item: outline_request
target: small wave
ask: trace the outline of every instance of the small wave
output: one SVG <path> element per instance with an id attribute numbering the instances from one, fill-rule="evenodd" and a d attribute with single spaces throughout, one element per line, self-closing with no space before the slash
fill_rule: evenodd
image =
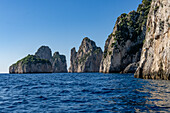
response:
<path id="1" fill-rule="evenodd" d="M 69 93 L 71 92 L 67 90 L 63 90 L 59 93 Z"/>
<path id="2" fill-rule="evenodd" d="M 147 112 L 147 110 L 152 110 L 148 112 L 170 112 L 170 82 L 161 81 L 153 80 L 143 80 L 134 78 L 130 76 L 116 74 L 103 74 L 99 73 L 87 74 L 71 74 L 73 73 L 64 74 L 60 73 L 60 74 L 55 73 L 48 76 L 48 74 L 42 74 L 38 75 L 32 74 L 22 74 L 22 76 L 16 75 L 10 76 L 10 80 L 6 79 L 6 74 L 5 76 L 1 76 L 0 81 L 9 81 L 0 84 L 0 112 L 24 112 L 24 111 L 33 113 L 36 112 L 69 112 L 125 112 L 123 111 L 132 112 Z"/>
<path id="3" fill-rule="evenodd" d="M 39 97 L 35 97 L 41 100 L 47 100 L 47 98 L 43 96 L 37 96 Z"/>

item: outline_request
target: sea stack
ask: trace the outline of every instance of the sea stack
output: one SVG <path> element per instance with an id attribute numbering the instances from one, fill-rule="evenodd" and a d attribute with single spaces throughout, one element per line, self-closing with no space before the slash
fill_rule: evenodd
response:
<path id="1" fill-rule="evenodd" d="M 62 73 L 62 72 L 66 73 L 67 71 L 66 57 L 64 55 L 60 55 L 59 52 L 55 52 L 53 55 L 52 59 L 50 60 L 52 64 L 52 69 L 53 71 L 51 72 L 56 73 Z"/>
<path id="2" fill-rule="evenodd" d="M 73 73 L 74 72 L 79 72 L 77 73 L 84 72 L 99 72 L 100 63 L 101 61 L 103 52 L 102 52 L 101 48 L 96 46 L 95 42 L 91 40 L 87 37 L 85 37 L 82 42 L 79 48 L 79 49 L 77 53 L 75 48 L 73 48 L 72 47 L 71 52 L 70 65 L 69 72 Z"/>
<path id="3" fill-rule="evenodd" d="M 45 59 L 50 61 L 52 65 L 52 72 L 55 73 L 59 73 L 63 72 L 66 73 L 67 71 L 66 57 L 64 55 L 60 55 L 59 52 L 55 52 L 52 57 L 52 54 L 51 49 L 47 46 L 41 46 L 37 51 L 35 54 L 36 56 L 42 59 Z"/>
<path id="4" fill-rule="evenodd" d="M 123 13 L 122 15 L 118 17 L 114 28 L 112 33 L 108 36 L 108 38 L 105 43 L 104 52 L 100 67 L 100 72 L 105 73 L 116 73 L 123 72 L 126 67 L 132 63 L 137 63 L 140 59 L 141 52 L 146 31 L 146 24 L 148 13 L 150 9 L 151 0 L 143 0 L 142 3 L 143 4 L 140 4 L 137 10 L 138 11 L 131 11 L 131 12 L 127 14 Z M 136 71 L 134 70 L 133 70 L 134 72 Z"/>
<path id="5" fill-rule="evenodd" d="M 145 41 L 142 51 L 142 53 L 140 63 L 135 75 L 136 78 L 153 79 L 157 79 L 170 80 L 170 1 L 168 0 L 153 0 L 152 3 L 150 11 L 148 16 L 147 25 L 147 29 Z"/>
<path id="6" fill-rule="evenodd" d="M 41 46 L 34 55 L 29 55 L 24 58 L 20 60 L 16 63 L 10 66 L 9 71 L 9 73 L 52 73 L 67 72 L 66 57 L 64 55 L 60 55 L 59 52 L 55 52 L 52 57 L 52 54 L 51 49 L 47 46 Z"/>

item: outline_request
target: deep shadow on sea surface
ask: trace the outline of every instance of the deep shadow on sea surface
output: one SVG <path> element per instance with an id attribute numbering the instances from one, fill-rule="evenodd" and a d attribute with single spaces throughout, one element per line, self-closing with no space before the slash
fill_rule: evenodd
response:
<path id="1" fill-rule="evenodd" d="M 51 74 L 0 74 L 0 112 L 8 113 L 24 113 L 22 112 L 29 113 L 55 113 L 86 112 L 134 112 L 170 112 L 170 81 L 160 80 L 146 80 L 134 78 L 132 74 L 113 74 L 91 73 L 55 73 Z"/>

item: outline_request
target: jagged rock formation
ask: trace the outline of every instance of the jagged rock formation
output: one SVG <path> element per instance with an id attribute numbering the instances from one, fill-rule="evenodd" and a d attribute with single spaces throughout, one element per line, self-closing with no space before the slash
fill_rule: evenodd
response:
<path id="1" fill-rule="evenodd" d="M 87 38 L 84 38 L 79 48 L 78 52 L 76 52 L 75 48 L 71 49 L 71 53 L 70 64 L 69 72 L 99 72 L 99 69 L 102 56 L 102 52 L 101 48 L 96 46 L 95 42 L 86 37 Z"/>
<path id="2" fill-rule="evenodd" d="M 53 55 L 52 60 L 51 58 L 52 68 L 53 71 L 52 72 L 56 73 L 67 72 L 67 70 L 66 57 L 64 55 L 60 55 L 59 52 L 55 52 Z"/>
<path id="3" fill-rule="evenodd" d="M 41 46 L 35 54 L 36 55 L 29 55 L 26 57 L 20 60 L 16 63 L 9 67 L 9 73 L 49 73 L 53 72 L 54 73 L 63 72 L 67 72 L 66 57 L 64 55 L 60 55 L 59 52 L 55 52 L 53 56 L 52 55 L 51 49 L 47 46 Z"/>
<path id="4" fill-rule="evenodd" d="M 113 31 L 108 37 L 105 44 L 104 53 L 101 63 L 100 68 L 100 72 L 107 73 L 118 73 L 124 70 L 128 65 L 132 63 L 140 61 L 141 49 L 143 45 L 143 41 L 145 36 L 146 29 L 146 25 L 147 17 L 150 7 L 151 0 L 143 0 L 142 4 L 140 4 L 137 10 L 138 11 L 133 11 L 128 14 L 122 14 L 117 20 L 114 28 Z"/>
<path id="5" fill-rule="evenodd" d="M 127 66 L 122 73 L 135 73 L 136 70 L 139 65 L 139 62 L 135 63 L 137 62 L 133 63 L 132 63 Z"/>
<path id="6" fill-rule="evenodd" d="M 150 11 L 148 16 L 147 25 L 147 29 L 145 41 L 142 51 L 142 53 L 140 63 L 138 68 L 135 74 L 135 77 L 139 78 L 150 79 L 159 79 L 170 80 L 170 1 L 168 0 L 153 0 L 152 3 Z"/>
<path id="7" fill-rule="evenodd" d="M 35 54 L 37 56 L 42 59 L 46 59 L 50 61 L 52 57 L 52 53 L 50 48 L 47 46 L 41 46 L 37 51 Z"/>
<path id="8" fill-rule="evenodd" d="M 28 55 L 28 56 L 20 60 L 16 63 L 11 66 L 10 65 L 9 72 L 10 73 L 51 73 L 52 71 L 52 67 L 50 61 L 43 59 L 38 58 L 34 55 Z"/>
<path id="9" fill-rule="evenodd" d="M 78 67 L 78 63 L 77 59 L 78 61 L 77 57 L 77 53 L 75 47 L 71 49 L 70 63 L 70 66 L 68 71 L 71 73 L 76 72 L 77 72 Z"/>

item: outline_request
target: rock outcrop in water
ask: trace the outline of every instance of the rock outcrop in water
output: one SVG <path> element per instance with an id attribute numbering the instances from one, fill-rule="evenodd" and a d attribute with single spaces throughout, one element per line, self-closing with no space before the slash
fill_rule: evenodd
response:
<path id="1" fill-rule="evenodd" d="M 70 64 L 69 72 L 99 72 L 99 69 L 102 56 L 103 52 L 102 52 L 101 48 L 96 46 L 95 42 L 86 37 L 87 38 L 84 38 L 79 48 L 78 52 L 76 52 L 75 48 L 71 49 L 71 53 Z"/>
<path id="2" fill-rule="evenodd" d="M 147 16 L 149 11 L 150 7 L 151 0 L 143 0 L 142 4 L 140 4 L 137 10 L 138 11 L 133 11 L 128 14 L 122 14 L 117 20 L 114 28 L 112 33 L 108 36 L 108 38 L 105 43 L 104 54 L 101 63 L 100 68 L 100 72 L 107 73 L 118 72 L 118 73 L 124 70 L 129 64 L 137 62 L 140 60 L 141 50 L 141 49 L 143 45 L 143 41 L 145 37 L 146 27 Z"/>
<path id="3" fill-rule="evenodd" d="M 133 63 L 132 63 L 127 66 L 124 70 L 124 71 L 120 73 L 135 73 L 137 68 L 138 68 L 139 64 L 139 62 L 135 63 L 137 62 Z"/>
<path id="4" fill-rule="evenodd" d="M 150 11 L 148 16 L 147 25 L 147 29 L 145 41 L 142 51 L 141 60 L 140 59 L 140 64 L 135 74 L 135 77 L 139 78 L 150 79 L 159 79 L 170 80 L 170 1 L 168 0 L 153 0 Z"/>
<path id="5" fill-rule="evenodd" d="M 10 65 L 9 72 L 10 73 L 20 73 L 18 74 L 23 73 L 51 73 L 52 71 L 52 66 L 50 61 L 43 59 L 38 58 L 34 55 L 28 55 L 28 56 L 20 60 L 16 63 L 11 66 Z"/>
<path id="6" fill-rule="evenodd" d="M 35 54 L 36 55 L 29 55 L 26 57 L 20 60 L 16 63 L 10 66 L 9 71 L 9 73 L 52 73 L 50 72 L 56 73 L 63 72 L 67 72 L 66 57 L 64 55 L 60 55 L 59 52 L 55 52 L 52 57 L 52 54 L 51 49 L 47 46 L 41 46 Z"/>
<path id="7" fill-rule="evenodd" d="M 52 60 L 51 58 L 52 68 L 53 71 L 52 72 L 56 73 L 67 72 L 67 70 L 66 57 L 64 55 L 60 55 L 59 52 L 55 52 L 53 55 Z"/>

